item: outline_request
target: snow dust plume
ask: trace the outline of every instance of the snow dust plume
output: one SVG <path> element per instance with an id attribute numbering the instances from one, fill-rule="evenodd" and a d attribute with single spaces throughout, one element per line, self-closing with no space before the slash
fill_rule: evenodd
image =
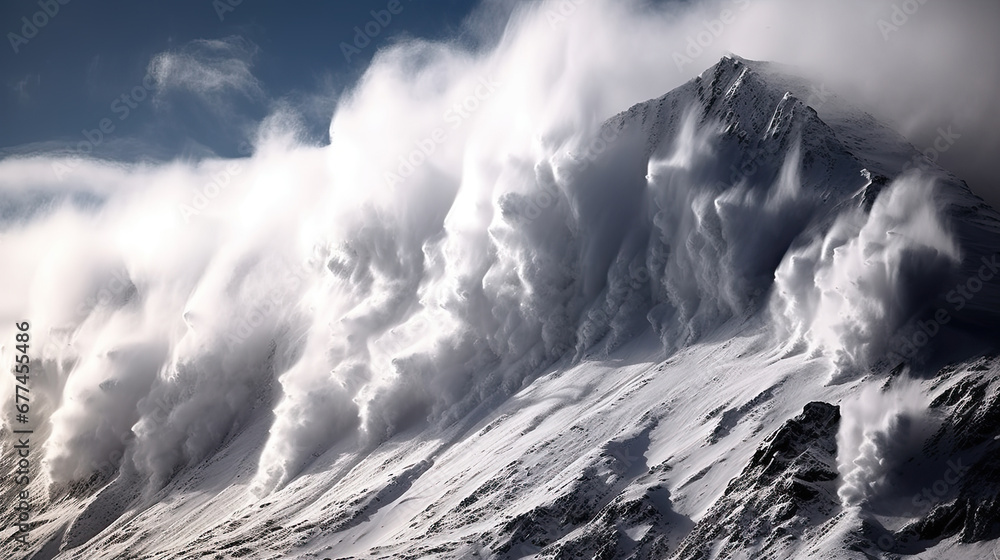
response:
<path id="1" fill-rule="evenodd" d="M 294 107 L 283 106 L 261 124 L 249 158 L 136 166 L 48 156 L 0 161 L 0 193 L 7 208 L 0 254 L 8 265 L 0 293 L 1 324 L 32 321 L 37 410 L 52 432 L 45 444 L 45 477 L 57 487 L 123 466 L 162 486 L 180 469 L 203 460 L 256 419 L 271 422 L 252 489 L 260 496 L 287 483 L 327 450 L 362 451 L 400 432 L 458 419 L 480 403 L 512 394 L 545 365 L 568 355 L 578 357 L 603 340 L 614 346 L 651 323 L 669 348 L 692 341 L 729 318 L 752 312 L 768 297 L 776 265 L 791 329 L 852 363 L 877 352 L 879 320 L 903 314 L 900 285 L 914 267 L 945 267 L 957 253 L 935 218 L 928 188 L 912 177 L 881 197 L 870 215 L 848 215 L 826 237 L 784 256 L 820 203 L 815 177 L 801 178 L 803 151 L 792 145 L 755 176 L 726 183 L 715 158 L 733 156 L 733 145 L 722 146 L 723 123 L 698 121 L 694 107 L 666 153 L 648 154 L 638 130 L 601 128 L 606 119 L 635 103 L 661 95 L 686 81 L 691 70 L 669 60 L 718 8 L 711 3 L 689 7 L 595 0 L 583 3 L 547 2 L 516 7 L 495 43 L 476 51 L 456 44 L 406 40 L 381 49 L 357 85 L 343 95 L 331 120 L 329 146 L 302 146 Z M 259 91 L 243 63 L 220 60 L 226 49 L 201 47 L 153 63 L 175 88 L 246 97 Z M 214 85 L 198 81 L 221 67 L 240 79 Z M 762 3 L 739 2 L 741 22 L 754 22 Z M 786 95 L 780 106 L 786 116 L 807 114 L 800 102 Z M 9 381 L 0 387 L 3 402 L 13 397 Z M 858 275 L 867 283 L 863 289 L 843 282 Z M 706 55 L 698 71 L 718 60 Z"/>
<path id="2" fill-rule="evenodd" d="M 730 170 L 719 164 L 726 159 L 719 147 L 724 126 L 714 122 L 698 127 L 696 111 L 690 110 L 685 115 L 674 151 L 663 159 L 653 159 L 649 165 L 648 185 L 654 205 L 649 256 L 654 284 L 654 325 L 661 329 L 661 336 L 668 347 L 691 342 L 712 327 L 733 316 L 743 316 L 755 309 L 754 300 L 769 288 L 774 270 L 767 265 L 781 258 L 788 241 L 800 233 L 803 223 L 795 215 L 808 215 L 809 203 L 801 196 L 800 147 L 794 145 L 771 181 L 751 180 L 745 176 L 731 186 L 723 179 Z"/>
<path id="3" fill-rule="evenodd" d="M 857 396 L 849 399 L 842 404 L 842 422 L 837 439 L 839 468 L 842 484 L 837 493 L 845 507 L 862 505 L 894 491 L 891 484 L 891 475 L 902 469 L 915 468 L 913 464 L 906 464 L 911 457 L 918 454 L 926 439 L 933 433 L 925 397 L 917 384 L 901 382 L 885 391 L 871 384 Z"/>
<path id="4" fill-rule="evenodd" d="M 939 297 L 951 273 L 961 261 L 958 246 L 940 218 L 932 178 L 910 175 L 899 178 L 878 196 L 868 214 L 858 209 L 841 214 L 826 234 L 787 254 L 775 274 L 775 306 L 779 318 L 789 330 L 793 346 L 806 342 L 812 350 L 829 352 L 836 367 L 834 379 L 862 372 L 889 351 L 890 339 L 927 298 Z"/>
<path id="5" fill-rule="evenodd" d="M 601 185 L 572 182 L 615 138 L 594 142 L 601 121 L 625 106 L 669 90 L 682 80 L 673 72 L 650 73 L 667 45 L 661 31 L 670 18 L 608 1 L 579 6 L 562 26 L 549 23 L 543 6 L 518 9 L 499 43 L 481 53 L 442 43 L 411 40 L 383 49 L 355 88 L 344 95 L 332 120 L 330 146 L 298 145 L 293 107 L 261 123 L 251 158 L 147 166 L 41 156 L 0 162 L 0 184 L 13 217 L 4 224 L 3 255 L 18 272 L 7 276 L 1 310 L 7 324 L 30 318 L 36 344 L 37 410 L 53 430 L 45 445 L 45 477 L 58 487 L 124 465 L 162 485 L 179 469 L 203 460 L 256 417 L 275 413 L 255 487 L 261 493 L 289 480 L 316 456 L 340 442 L 354 450 L 432 420 L 455 418 L 491 395 L 510 394 L 530 374 L 576 345 L 578 321 L 591 300 L 603 292 L 608 264 L 618 249 L 605 235 L 624 236 L 631 205 L 601 216 L 615 204 Z M 199 83 L 204 68 L 238 68 L 245 84 L 254 84 L 241 58 L 228 63 L 220 50 L 193 48 L 170 60 L 171 87 L 244 95 L 246 88 Z M 162 75 L 166 58 L 156 56 L 150 66 Z"/>

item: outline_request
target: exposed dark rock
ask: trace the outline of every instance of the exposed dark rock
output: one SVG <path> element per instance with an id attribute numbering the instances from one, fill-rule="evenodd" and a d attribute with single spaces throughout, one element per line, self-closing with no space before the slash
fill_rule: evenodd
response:
<path id="1" fill-rule="evenodd" d="M 839 407 L 820 402 L 806 404 L 801 415 L 788 421 L 763 442 L 739 476 L 732 480 L 723 495 L 681 543 L 673 558 L 682 559 L 704 558 L 722 542 L 721 550 L 731 552 L 754 548 L 777 551 L 786 543 L 800 538 L 804 529 L 818 525 L 833 515 L 840 507 L 836 498 L 837 454 L 836 436 L 840 419 Z"/>

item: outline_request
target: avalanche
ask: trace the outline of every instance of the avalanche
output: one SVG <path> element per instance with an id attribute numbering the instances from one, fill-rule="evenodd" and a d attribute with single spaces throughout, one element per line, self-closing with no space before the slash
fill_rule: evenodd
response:
<path id="1" fill-rule="evenodd" d="M 32 360 L 42 453 L 30 494 L 46 497 L 32 534 L 37 558 L 346 557 L 636 558 L 843 557 L 945 550 L 949 558 L 978 557 L 997 536 L 992 460 L 998 400 L 993 357 L 1000 289 L 984 274 L 1000 246 L 1000 217 L 956 178 L 936 166 L 904 170 L 916 152 L 890 129 L 783 67 L 730 55 L 667 94 L 621 111 L 621 99 L 547 83 L 518 64 L 535 55 L 513 40 L 485 61 L 435 44 L 388 50 L 332 118 L 330 146 L 300 146 L 278 131 L 265 131 L 252 156 L 234 162 L 126 166 L 87 160 L 72 187 L 49 180 L 50 157 L 0 161 L 0 183 L 50 192 L 56 202 L 7 227 L 0 254 L 23 274 L 6 279 L 1 314 L 11 321 L 30 316 L 38 344 Z M 497 85 L 447 135 L 414 153 L 447 109 L 481 88 L 494 71 Z M 183 213 L 193 190 L 223 172 L 229 182 L 193 216 Z M 938 329 L 913 351 L 898 352 L 899 333 L 934 320 Z M 971 466 L 961 477 L 941 468 L 958 457 Z M 409 172 L 385 181 L 404 157 Z M 969 287 L 957 306 L 952 287 Z"/>

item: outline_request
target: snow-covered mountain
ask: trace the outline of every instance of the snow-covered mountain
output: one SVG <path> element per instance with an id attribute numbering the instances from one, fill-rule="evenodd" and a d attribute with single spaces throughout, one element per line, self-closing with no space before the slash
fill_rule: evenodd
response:
<path id="1" fill-rule="evenodd" d="M 273 279 L 265 257 L 223 259 L 222 271 L 200 270 L 198 283 L 160 290 L 133 262 L 115 297 L 44 335 L 59 341 L 38 357 L 41 421 L 32 437 L 46 460 L 33 462 L 30 558 L 678 558 L 991 558 L 1000 536 L 1000 410 L 995 339 L 1000 317 L 1000 214 L 870 115 L 780 66 L 727 56 L 693 80 L 657 99 L 636 105 L 571 141 L 542 138 L 536 151 L 482 156 L 470 141 L 459 177 L 429 165 L 413 174 L 433 177 L 403 201 L 430 200 L 417 218 L 363 205 L 288 288 L 266 302 L 224 309 L 228 322 L 200 313 L 201 292 L 235 294 L 245 303 L 263 279 Z M 172 311 L 170 323 L 145 338 L 111 340 L 104 326 L 154 309 Z M 16 548 L 15 512 L 5 511 L 4 547 Z M 239 318 L 255 310 L 263 318 L 241 335 Z M 320 173 L 304 159 L 285 168 Z M 3 501 L 13 503 L 18 486 L 4 485 Z"/>

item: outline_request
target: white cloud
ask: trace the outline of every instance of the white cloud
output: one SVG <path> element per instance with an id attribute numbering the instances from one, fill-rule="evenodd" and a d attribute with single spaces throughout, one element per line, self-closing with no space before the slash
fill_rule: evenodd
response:
<path id="1" fill-rule="evenodd" d="M 258 48 L 250 42 L 238 37 L 229 37 L 219 40 L 197 40 L 176 51 L 170 51 L 158 54 L 150 61 L 149 72 L 153 77 L 157 86 L 157 94 L 161 96 L 177 90 L 191 92 L 214 104 L 218 104 L 227 95 L 238 94 L 250 99 L 259 99 L 264 95 L 262 87 L 252 73 L 252 62 Z"/>

